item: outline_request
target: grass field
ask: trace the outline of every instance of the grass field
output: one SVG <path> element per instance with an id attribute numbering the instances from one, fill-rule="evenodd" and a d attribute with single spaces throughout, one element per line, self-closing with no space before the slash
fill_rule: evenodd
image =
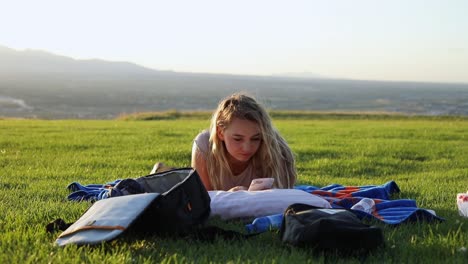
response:
<path id="1" fill-rule="evenodd" d="M 212 243 L 155 237 L 142 239 L 127 237 L 93 247 L 70 246 L 59 248 L 53 245 L 58 234 L 45 233 L 45 224 L 59 217 L 71 222 L 77 220 L 90 205 L 86 202 L 67 202 L 67 185 L 75 180 L 83 184 L 103 183 L 117 179 L 147 175 L 155 161 L 161 161 L 171 166 L 184 167 L 190 165 L 190 153 L 193 136 L 209 125 L 208 119 L 182 119 L 151 121 L 16 120 L 0 119 L 0 263 L 203 263 L 207 262 L 236 263 L 341 263 L 468 263 L 468 219 L 458 216 L 455 200 L 456 193 L 468 191 L 468 120 L 464 118 L 407 118 L 403 117 L 360 119 L 343 117 L 329 119 L 328 118 L 274 119 L 274 123 L 289 143 L 296 155 L 299 183 L 321 186 L 337 183 L 345 185 L 381 184 L 394 179 L 402 191 L 393 197 L 415 199 L 419 207 L 432 209 L 447 220 L 441 223 L 413 223 L 392 227 L 377 223 L 384 231 L 386 246 L 366 256 L 342 256 L 334 254 L 315 253 L 309 249 L 292 248 L 281 243 L 277 232 L 271 231 L 245 241 L 227 241 L 219 239 Z M 244 225 L 239 222 L 221 223 L 224 227 L 242 231 Z"/>

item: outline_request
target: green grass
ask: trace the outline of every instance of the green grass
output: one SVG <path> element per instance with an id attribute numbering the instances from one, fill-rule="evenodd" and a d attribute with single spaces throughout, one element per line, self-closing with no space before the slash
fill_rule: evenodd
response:
<path id="1" fill-rule="evenodd" d="M 56 121 L 0 119 L 0 263 L 162 263 L 209 262 L 326 263 L 358 263 L 362 261 L 372 263 L 468 263 L 468 252 L 462 248 L 468 248 L 468 219 L 458 216 L 455 200 L 456 193 L 468 191 L 468 121 L 464 118 L 409 118 L 405 117 L 377 118 L 322 117 L 318 118 L 275 118 L 274 122 L 296 154 L 299 183 L 323 186 L 333 183 L 348 185 L 381 184 L 394 179 L 401 188 L 401 193 L 392 197 L 415 199 L 420 207 L 432 209 L 447 220 L 441 223 L 413 223 L 392 227 L 377 223 L 384 231 L 386 246 L 364 258 L 315 253 L 308 249 L 292 248 L 281 243 L 277 232 L 271 231 L 245 241 L 226 241 L 219 239 L 212 243 L 153 237 L 136 239 L 128 236 L 98 246 L 88 247 L 68 246 L 62 249 L 53 245 L 58 234 L 47 234 L 44 227 L 48 222 L 60 217 L 70 222 L 77 220 L 90 205 L 86 202 L 79 203 L 67 201 L 67 185 L 75 180 L 83 184 L 102 183 L 121 178 L 145 176 L 155 162 L 160 161 L 172 166 L 183 167 L 190 165 L 190 153 L 193 136 L 209 125 L 209 115 L 200 119 L 188 118 L 142 122 L 117 120 L 105 121 L 60 120 Z M 244 226 L 239 222 L 221 224 L 242 231 Z"/>

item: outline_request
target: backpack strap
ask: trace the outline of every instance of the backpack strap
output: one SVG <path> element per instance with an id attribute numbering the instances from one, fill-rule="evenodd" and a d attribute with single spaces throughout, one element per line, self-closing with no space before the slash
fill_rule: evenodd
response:
<path id="1" fill-rule="evenodd" d="M 68 227 L 72 225 L 74 223 L 66 223 L 63 219 L 59 218 L 53 221 L 48 223 L 45 228 L 47 233 L 53 233 L 59 231 L 65 231 Z"/>

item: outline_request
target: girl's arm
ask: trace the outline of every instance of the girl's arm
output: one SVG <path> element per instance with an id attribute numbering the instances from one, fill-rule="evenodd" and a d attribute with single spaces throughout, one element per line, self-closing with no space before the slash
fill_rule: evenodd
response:
<path id="1" fill-rule="evenodd" d="M 207 171 L 206 160 L 202 153 L 200 151 L 195 141 L 193 144 L 192 150 L 191 165 L 197 172 L 200 177 L 201 180 L 207 190 L 208 191 L 213 190 Z"/>

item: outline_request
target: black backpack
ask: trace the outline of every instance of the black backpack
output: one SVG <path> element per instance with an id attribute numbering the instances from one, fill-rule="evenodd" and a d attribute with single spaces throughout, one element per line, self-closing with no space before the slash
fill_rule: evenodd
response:
<path id="1" fill-rule="evenodd" d="M 152 174 L 144 177 L 137 178 L 136 181 L 142 186 L 146 192 L 160 193 L 159 198 L 146 209 L 133 225 L 139 231 L 155 233 L 159 235 L 171 235 L 186 234 L 205 224 L 210 214 L 210 199 L 209 195 L 196 171 L 190 168 L 184 169 L 173 169 L 169 171 Z"/>
<path id="2" fill-rule="evenodd" d="M 201 226 L 206 222 L 210 214 L 210 198 L 196 171 L 191 168 L 179 168 L 134 179 L 127 179 L 120 182 L 111 189 L 108 198 L 95 202 L 77 221 L 69 225 L 59 218 L 46 226 L 48 231 L 65 230 L 55 242 L 61 246 L 68 244 L 96 244 L 114 239 L 124 232 L 135 232 L 151 235 L 155 234 L 162 235 L 179 235 L 189 233 Z"/>
<path id="3" fill-rule="evenodd" d="M 344 209 L 325 209 L 303 204 L 291 204 L 285 211 L 280 231 L 280 238 L 284 243 L 295 246 L 312 248 L 318 250 L 335 250 L 345 253 L 351 253 L 354 251 L 369 251 L 377 248 L 384 243 L 383 233 L 380 227 L 366 225 L 359 220 L 355 214 L 348 210 Z"/>

